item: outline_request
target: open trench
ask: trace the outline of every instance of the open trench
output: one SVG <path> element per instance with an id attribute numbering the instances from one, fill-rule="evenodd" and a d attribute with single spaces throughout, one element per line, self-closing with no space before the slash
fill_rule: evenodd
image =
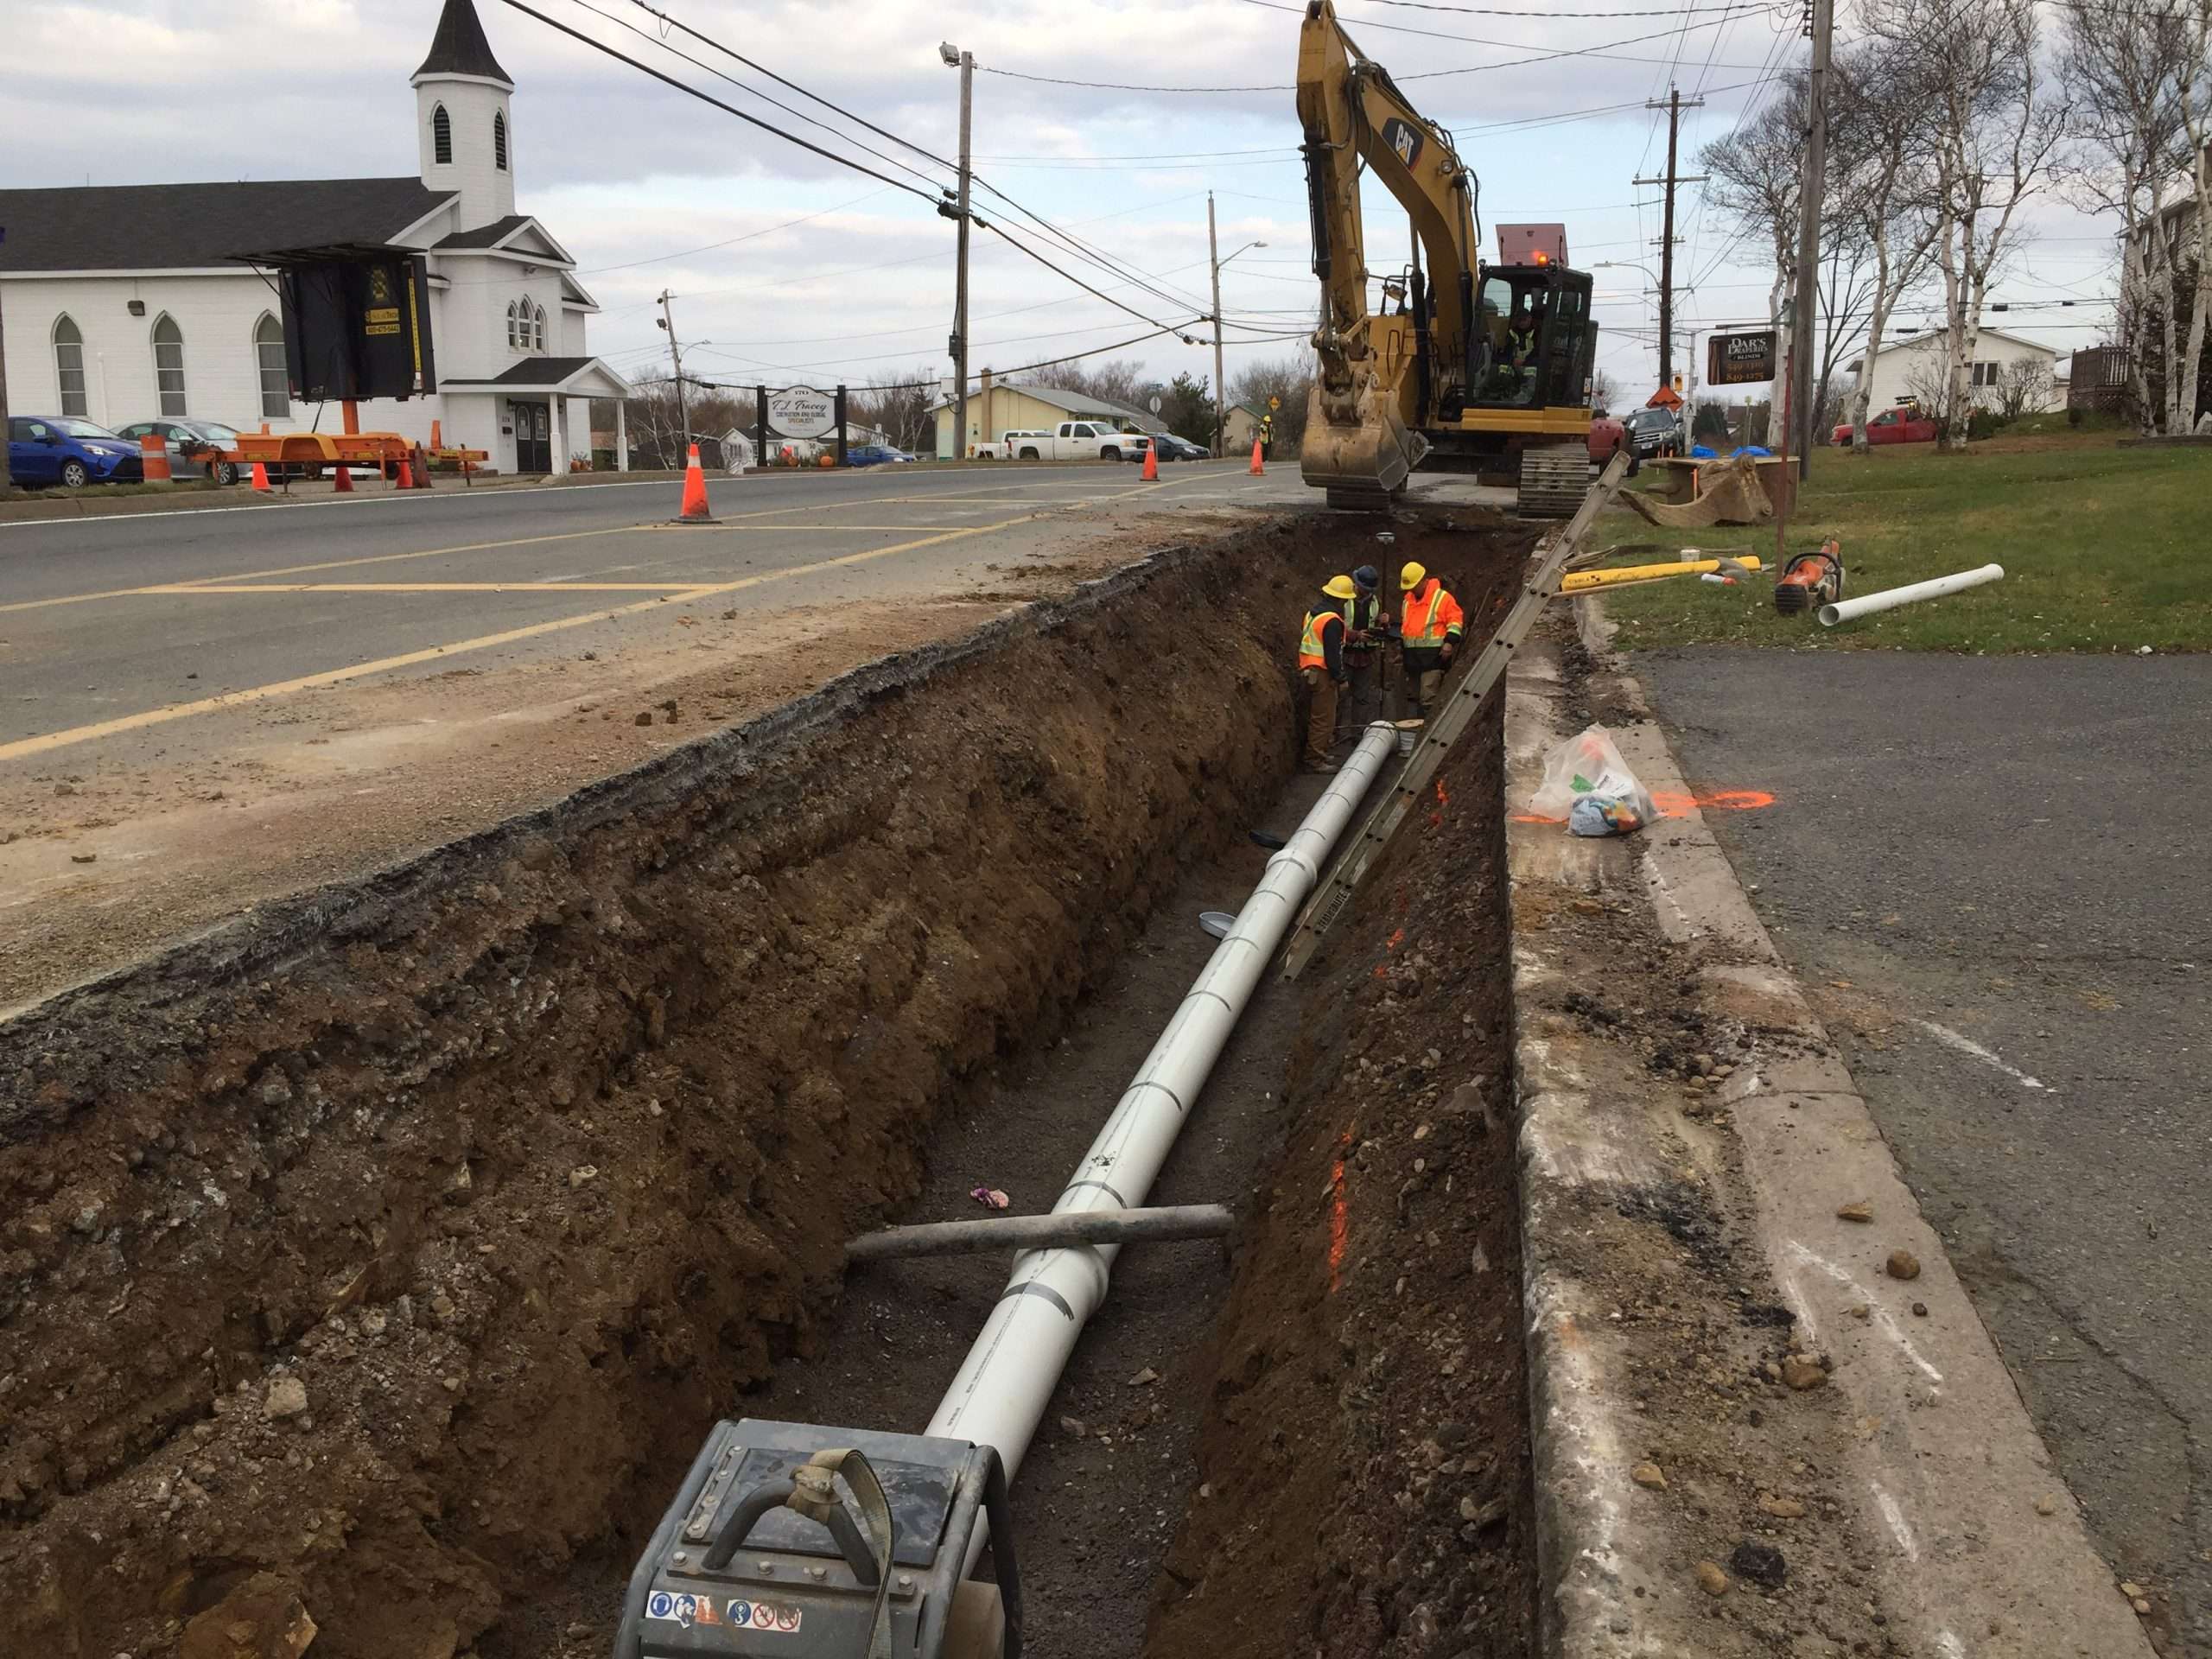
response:
<path id="1" fill-rule="evenodd" d="M 1004 1281 L 996 1255 L 842 1270 L 841 1240 L 880 1221 L 974 1214 L 969 1187 L 1003 1187 L 1020 1211 L 1046 1209 L 1209 950 L 1196 911 L 1238 906 L 1265 858 L 1247 831 L 1291 827 L 1314 791 L 1291 775 L 1294 704 L 1285 652 L 1308 594 L 1344 564 L 1417 557 L 1452 581 L 1479 635 L 1500 615 L 1531 533 L 1469 515 L 1390 524 L 1310 518 L 1146 564 L 945 648 L 876 664 L 799 703 L 409 866 L 280 906 L 0 1027 L 0 1653 L 198 1658 L 295 1597 L 315 1623 L 317 1659 L 602 1655 L 629 1565 L 711 1422 L 743 1414 L 918 1431 Z M 1520 1653 L 1527 1641 L 1529 1541 L 1508 1114 L 1503 855 L 1494 719 L 1301 982 L 1257 996 L 1154 1195 L 1236 1207 L 1232 1243 L 1130 1249 L 1014 1489 L 1036 1654 Z"/>

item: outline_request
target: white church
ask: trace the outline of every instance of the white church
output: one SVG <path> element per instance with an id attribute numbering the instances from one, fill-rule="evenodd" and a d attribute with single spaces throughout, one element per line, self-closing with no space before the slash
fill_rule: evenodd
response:
<path id="1" fill-rule="evenodd" d="M 429 441 L 434 419 L 445 445 L 486 451 L 488 467 L 506 473 L 563 471 L 590 453 L 589 398 L 626 399 L 629 385 L 588 351 L 587 321 L 599 308 L 574 275 L 575 261 L 542 224 L 516 209 L 513 83 L 494 57 L 471 0 L 446 0 L 429 54 L 413 76 L 420 177 L 0 190 L 0 299 L 7 409 L 15 416 L 76 416 L 110 428 L 161 417 L 209 420 L 244 430 L 341 430 L 340 410 L 290 399 L 275 276 L 241 257 L 291 250 L 361 246 L 424 251 L 429 274 L 435 395 L 359 404 L 359 428 Z"/>

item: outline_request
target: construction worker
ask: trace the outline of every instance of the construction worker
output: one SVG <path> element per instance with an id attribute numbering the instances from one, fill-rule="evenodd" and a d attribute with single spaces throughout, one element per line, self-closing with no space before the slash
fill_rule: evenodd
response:
<path id="1" fill-rule="evenodd" d="M 1437 707 L 1445 669 L 1452 660 L 1464 633 L 1464 613 L 1459 602 L 1419 563 L 1408 562 L 1402 567 L 1399 582 L 1404 597 L 1401 624 L 1401 642 L 1406 690 L 1414 694 L 1421 719 L 1432 718 Z"/>
<path id="2" fill-rule="evenodd" d="M 1523 296 L 1518 302 L 1508 327 L 1504 352 L 1506 369 L 1516 401 L 1525 401 L 1524 395 L 1534 391 L 1535 375 L 1534 367 L 1538 345 L 1539 323 L 1527 296 Z"/>
<path id="3" fill-rule="evenodd" d="M 1390 634 L 1389 617 L 1379 594 L 1380 574 L 1375 567 L 1363 565 L 1351 573 L 1355 596 L 1343 605 L 1348 698 L 1356 720 L 1381 716 L 1378 668 Z"/>
<path id="4" fill-rule="evenodd" d="M 1305 617 L 1300 645 L 1299 671 L 1311 694 L 1304 761 L 1308 772 L 1332 772 L 1338 768 L 1330 754 L 1334 744 L 1338 695 L 1346 676 L 1344 647 L 1346 632 L 1344 602 L 1354 600 L 1357 591 L 1351 577 L 1338 574 L 1324 585 L 1323 594 L 1332 602 L 1310 609 Z"/>

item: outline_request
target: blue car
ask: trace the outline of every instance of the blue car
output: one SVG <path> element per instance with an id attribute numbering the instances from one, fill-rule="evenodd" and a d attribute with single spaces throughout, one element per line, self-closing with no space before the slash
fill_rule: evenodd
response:
<path id="1" fill-rule="evenodd" d="M 916 457 L 906 452 L 884 445 L 868 444 L 848 447 L 846 464 L 855 467 L 866 467 L 881 464 L 912 462 Z"/>
<path id="2" fill-rule="evenodd" d="M 93 482 L 136 482 L 143 480 L 143 459 L 138 446 L 82 417 L 10 416 L 9 426 L 10 473 L 14 482 L 25 486 L 59 484 L 72 490 Z"/>

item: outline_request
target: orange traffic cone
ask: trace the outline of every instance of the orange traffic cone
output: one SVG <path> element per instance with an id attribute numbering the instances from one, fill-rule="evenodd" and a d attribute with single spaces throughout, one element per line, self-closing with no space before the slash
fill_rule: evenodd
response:
<path id="1" fill-rule="evenodd" d="M 397 487 L 401 490 L 409 490 L 414 487 L 412 475 L 408 461 L 403 457 L 398 463 Z"/>
<path id="2" fill-rule="evenodd" d="M 1252 452 L 1249 472 L 1253 475 L 1262 475 L 1264 472 L 1262 442 L 1255 436 Z"/>
<path id="3" fill-rule="evenodd" d="M 1157 443 L 1155 440 L 1147 444 L 1141 477 L 1144 481 L 1157 481 L 1159 476 L 1157 455 Z"/>
<path id="4" fill-rule="evenodd" d="M 676 524 L 707 524 L 717 522 L 711 517 L 703 471 L 697 444 L 690 445 L 681 510 Z"/>
<path id="5" fill-rule="evenodd" d="M 141 438 L 142 455 L 142 475 L 144 481 L 167 483 L 173 480 L 173 473 L 168 456 L 165 439 L 160 434 L 149 434 Z"/>
<path id="6" fill-rule="evenodd" d="M 264 463 L 257 460 L 252 463 L 251 486 L 254 492 L 264 493 L 270 493 L 270 485 Z"/>
<path id="7" fill-rule="evenodd" d="M 334 480 L 334 493 L 354 493 L 347 466 L 342 461 L 336 466 Z"/>

